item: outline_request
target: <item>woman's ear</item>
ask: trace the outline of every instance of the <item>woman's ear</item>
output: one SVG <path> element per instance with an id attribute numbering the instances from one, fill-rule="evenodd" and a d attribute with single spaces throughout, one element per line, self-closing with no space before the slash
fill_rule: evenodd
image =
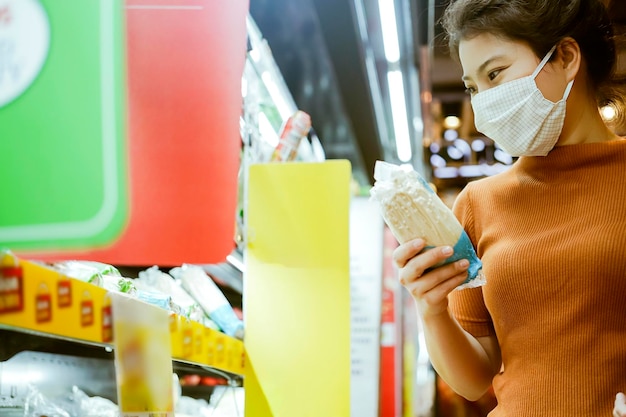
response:
<path id="1" fill-rule="evenodd" d="M 554 63 L 561 66 L 565 72 L 568 82 L 574 79 L 578 73 L 581 65 L 582 56 L 579 44 L 572 37 L 566 37 L 561 41 L 557 47 L 557 61 Z"/>

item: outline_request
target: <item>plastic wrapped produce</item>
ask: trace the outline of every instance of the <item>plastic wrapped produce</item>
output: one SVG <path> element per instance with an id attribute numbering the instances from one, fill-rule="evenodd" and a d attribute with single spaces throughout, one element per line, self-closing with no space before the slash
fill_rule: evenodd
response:
<path id="1" fill-rule="evenodd" d="M 372 199 L 379 203 L 384 220 L 398 241 L 402 243 L 418 238 L 424 239 L 427 247 L 448 245 L 454 248 L 454 254 L 444 262 L 453 262 L 465 258 L 470 262 L 467 280 L 456 289 L 460 289 L 480 286 L 485 284 L 485 279 L 482 273 L 482 264 L 476 254 L 469 238 L 452 212 L 441 200 L 423 178 L 415 170 L 377 160 L 374 175 L 375 183 L 370 192 Z"/>
<path id="2" fill-rule="evenodd" d="M 199 304 L 181 287 L 181 283 L 176 281 L 172 276 L 160 270 L 156 265 L 146 270 L 139 272 L 139 277 L 134 280 L 135 285 L 139 290 L 146 291 L 157 291 L 171 296 L 173 303 L 180 307 L 180 314 L 190 319 L 200 323 L 205 323 L 205 313 Z"/>
<path id="3" fill-rule="evenodd" d="M 241 339 L 243 338 L 243 322 L 237 317 L 230 304 L 220 289 L 204 271 L 201 267 L 190 265 L 183 265 L 180 267 L 174 268 L 169 272 L 172 276 L 181 281 L 183 288 L 198 302 L 209 317 L 228 335 Z"/>
<path id="4" fill-rule="evenodd" d="M 98 262 L 90 261 L 79 261 L 69 260 L 55 263 L 51 266 L 60 272 L 69 277 L 93 284 L 102 287 L 104 284 L 103 276 L 119 277 L 121 276 L 118 270 L 114 267 L 110 265 Z"/>

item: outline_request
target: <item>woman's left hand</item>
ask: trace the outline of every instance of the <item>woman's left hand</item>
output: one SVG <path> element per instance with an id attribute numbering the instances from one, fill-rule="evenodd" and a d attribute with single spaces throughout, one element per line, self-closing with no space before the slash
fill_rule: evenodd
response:
<path id="1" fill-rule="evenodd" d="M 626 396 L 625 394 L 620 392 L 616 396 L 613 413 L 613 417 L 626 417 Z"/>

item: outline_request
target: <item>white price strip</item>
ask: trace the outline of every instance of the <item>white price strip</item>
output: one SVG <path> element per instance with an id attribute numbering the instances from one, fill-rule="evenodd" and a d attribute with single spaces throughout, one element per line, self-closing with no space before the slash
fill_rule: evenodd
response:
<path id="1" fill-rule="evenodd" d="M 350 215 L 351 316 L 351 417 L 377 417 L 379 406 L 379 384 L 381 321 L 383 254 L 383 221 L 377 205 L 365 197 L 356 197 L 351 200 Z"/>
<path id="2" fill-rule="evenodd" d="M 0 108 L 18 97 L 33 83 L 41 70 L 48 54 L 50 42 L 50 27 L 47 15 L 39 0 L 0 0 Z"/>

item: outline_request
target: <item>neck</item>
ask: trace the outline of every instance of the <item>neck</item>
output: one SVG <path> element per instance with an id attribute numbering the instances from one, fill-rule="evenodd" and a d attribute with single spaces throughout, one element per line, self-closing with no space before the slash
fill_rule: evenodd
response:
<path id="1" fill-rule="evenodd" d="M 573 90 L 567 102 L 567 113 L 562 132 L 557 144 L 559 146 L 610 141 L 618 138 L 616 134 L 609 129 L 601 117 L 599 112 L 595 104 L 595 100 L 591 100 L 587 97 L 582 97 Z"/>

